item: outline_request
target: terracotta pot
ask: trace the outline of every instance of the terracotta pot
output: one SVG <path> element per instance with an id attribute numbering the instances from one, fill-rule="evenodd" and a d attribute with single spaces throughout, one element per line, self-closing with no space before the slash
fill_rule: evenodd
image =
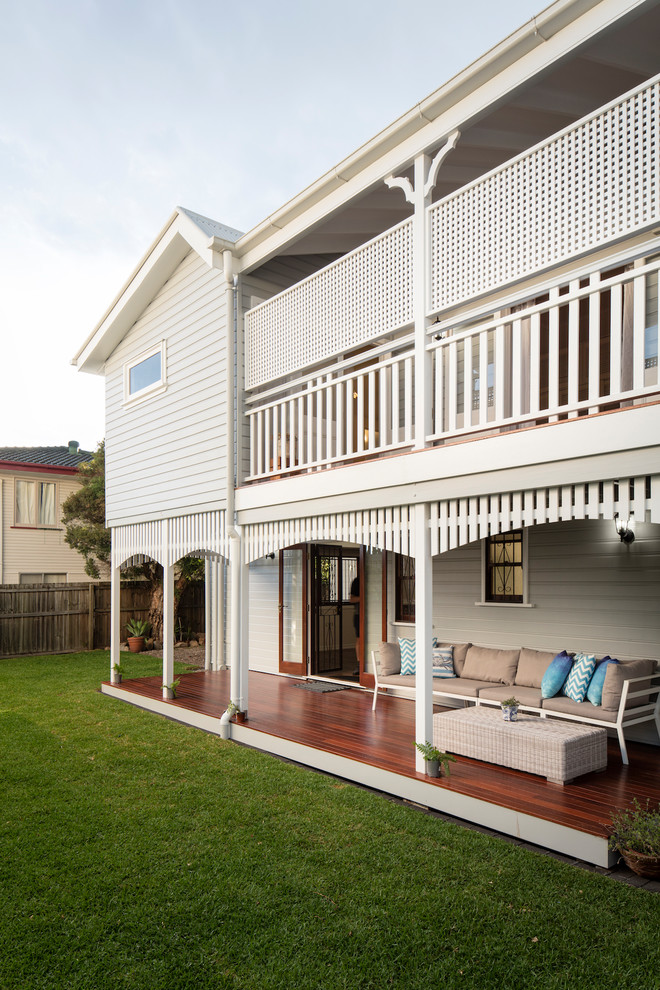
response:
<path id="1" fill-rule="evenodd" d="M 143 651 L 145 644 L 145 637 L 128 637 L 127 642 L 130 651 L 134 653 L 139 653 Z"/>
<path id="2" fill-rule="evenodd" d="M 237 711 L 234 716 L 235 723 L 242 723 L 247 721 L 247 711 Z"/>
<path id="3" fill-rule="evenodd" d="M 627 866 L 636 874 L 643 877 L 653 879 L 660 879 L 660 856 L 640 853 L 630 850 L 620 849 L 622 857 Z"/>

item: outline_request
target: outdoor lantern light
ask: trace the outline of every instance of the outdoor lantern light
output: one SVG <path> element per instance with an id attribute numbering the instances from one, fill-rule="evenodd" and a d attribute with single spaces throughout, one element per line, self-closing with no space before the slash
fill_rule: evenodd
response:
<path id="1" fill-rule="evenodd" d="M 633 520 L 631 517 L 624 523 L 617 513 L 615 513 L 614 520 L 617 533 L 619 535 L 621 542 L 629 545 L 634 541 L 635 537 L 633 529 Z"/>

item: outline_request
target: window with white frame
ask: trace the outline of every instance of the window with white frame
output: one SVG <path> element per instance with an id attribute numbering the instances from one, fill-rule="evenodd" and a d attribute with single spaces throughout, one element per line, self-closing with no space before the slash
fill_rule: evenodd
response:
<path id="1" fill-rule="evenodd" d="M 16 479 L 14 486 L 15 493 L 14 516 L 14 525 L 29 527 L 53 527 L 57 524 L 56 513 L 56 484 L 52 482 L 45 482 Z"/>
<path id="2" fill-rule="evenodd" d="M 124 398 L 126 402 L 143 398 L 163 390 L 166 384 L 166 358 L 165 341 L 151 352 L 146 352 L 124 366 Z"/>
<path id="3" fill-rule="evenodd" d="M 47 573 L 42 572 L 38 573 L 35 572 L 31 573 L 19 573 L 19 584 L 52 584 L 67 583 L 67 577 L 66 573 Z"/>

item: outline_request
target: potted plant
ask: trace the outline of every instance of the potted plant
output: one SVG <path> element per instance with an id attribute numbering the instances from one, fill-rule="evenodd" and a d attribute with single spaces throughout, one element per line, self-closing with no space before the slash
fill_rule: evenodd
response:
<path id="1" fill-rule="evenodd" d="M 122 679 L 123 669 L 119 663 L 113 665 L 113 669 L 115 676 L 114 683 L 118 684 L 122 684 Z"/>
<path id="2" fill-rule="evenodd" d="M 143 652 L 145 643 L 145 637 L 149 630 L 150 626 L 149 621 L 133 618 L 128 621 L 126 628 L 128 635 L 127 642 L 130 651 L 136 653 Z"/>
<path id="3" fill-rule="evenodd" d="M 236 703 L 230 699 L 226 709 L 230 716 L 234 718 L 236 722 L 241 723 L 247 720 L 247 712 L 241 711 Z"/>
<path id="4" fill-rule="evenodd" d="M 162 688 L 167 692 L 167 696 L 168 700 L 175 699 L 177 695 L 177 689 L 180 683 L 180 679 L 178 678 L 169 684 L 163 683 Z"/>
<path id="5" fill-rule="evenodd" d="M 635 797 L 631 807 L 614 812 L 611 817 L 611 821 L 609 845 L 611 849 L 619 851 L 625 863 L 634 873 L 647 878 L 660 879 L 660 806 L 652 807 L 648 798 L 644 807 Z"/>
<path id="6" fill-rule="evenodd" d="M 428 776 L 437 778 L 444 772 L 448 777 L 450 773 L 449 762 L 455 762 L 456 758 L 452 755 L 445 752 L 441 752 L 429 742 L 422 743 L 415 742 L 415 746 L 423 756 L 425 761 L 425 772 Z"/>
<path id="7" fill-rule="evenodd" d="M 505 721 L 517 721 L 519 701 L 513 696 L 500 702 L 503 713 L 503 717 Z"/>

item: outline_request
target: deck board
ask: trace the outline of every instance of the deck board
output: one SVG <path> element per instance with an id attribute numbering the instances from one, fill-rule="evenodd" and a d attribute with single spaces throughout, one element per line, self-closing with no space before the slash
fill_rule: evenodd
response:
<path id="1" fill-rule="evenodd" d="M 626 806 L 635 797 L 660 803 L 660 748 L 633 742 L 629 744 L 630 766 L 622 766 L 617 739 L 608 740 L 608 766 L 606 772 L 589 774 L 563 787 L 534 775 L 461 757 L 451 767 L 451 777 L 433 781 L 416 772 L 414 742 L 415 713 L 413 701 L 380 695 L 376 712 L 371 712 L 372 692 L 351 689 L 319 694 L 301 689 L 295 679 L 250 671 L 248 728 L 392 772 L 547 821 L 596 836 L 605 836 L 612 809 Z M 177 698 L 168 705 L 220 719 L 229 698 L 230 672 L 195 672 L 181 674 Z M 118 691 L 144 698 L 161 699 L 161 677 L 150 677 L 123 682 Z"/>

